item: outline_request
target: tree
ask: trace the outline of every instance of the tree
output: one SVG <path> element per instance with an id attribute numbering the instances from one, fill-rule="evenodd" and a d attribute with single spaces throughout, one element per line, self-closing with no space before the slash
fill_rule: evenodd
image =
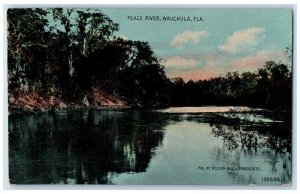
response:
<path id="1" fill-rule="evenodd" d="M 89 91 L 95 87 L 105 91 L 112 94 L 117 95 L 117 91 L 119 86 L 119 75 L 129 63 L 132 46 L 132 42 L 124 40 L 120 38 L 117 38 L 107 41 L 106 46 L 102 48 L 99 48 L 83 57 L 82 65 L 78 67 L 77 78 L 81 85 L 84 90 Z"/>
<path id="2" fill-rule="evenodd" d="M 165 74 L 163 67 L 159 63 L 151 48 L 147 42 L 134 41 L 129 44 L 132 46 L 131 50 L 130 59 L 120 74 L 120 93 L 131 105 L 139 107 L 155 107 L 164 106 L 168 101 L 168 97 L 167 88 L 168 80 Z"/>
<path id="3" fill-rule="evenodd" d="M 245 72 L 241 74 L 241 80 L 240 93 L 241 103 L 244 105 L 249 105 L 249 104 L 253 105 L 253 102 L 255 102 L 254 98 L 255 92 L 257 85 L 257 76 L 255 73 L 249 72 Z"/>
<path id="4" fill-rule="evenodd" d="M 265 96 L 266 102 L 265 100 L 266 106 L 267 106 L 271 108 L 277 108 L 281 109 L 286 110 L 291 108 L 292 94 L 291 95 L 292 87 L 292 78 L 287 65 L 280 63 L 276 63 L 273 61 L 267 61 L 264 67 L 258 70 L 261 76 L 259 80 L 260 86 L 258 87 L 263 88 L 266 90 Z"/>
<path id="5" fill-rule="evenodd" d="M 27 91 L 31 89 L 34 89 L 36 80 L 39 80 L 41 73 L 45 67 L 45 63 L 43 62 L 47 49 L 47 42 L 48 34 L 44 30 L 44 26 L 47 25 L 47 21 L 42 17 L 46 15 L 46 11 L 42 9 L 8 9 L 7 13 L 8 33 L 8 75 L 9 91 L 16 92 L 14 88 L 18 88 L 23 91 Z"/>

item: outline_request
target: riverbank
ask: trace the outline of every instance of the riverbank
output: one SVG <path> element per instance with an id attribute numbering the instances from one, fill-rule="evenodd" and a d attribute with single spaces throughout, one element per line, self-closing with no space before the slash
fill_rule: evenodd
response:
<path id="1" fill-rule="evenodd" d="M 127 103 L 119 98 L 101 91 L 100 90 L 96 90 L 86 95 L 85 95 L 83 99 L 79 102 L 67 102 L 63 100 L 61 96 L 54 96 L 44 97 L 34 92 L 28 93 L 30 92 L 20 92 L 17 94 L 9 94 L 8 99 L 9 110 L 9 114 L 14 114 L 35 113 L 33 114 L 48 112 L 52 112 L 56 110 L 82 109 L 117 109 L 130 108 Z"/>

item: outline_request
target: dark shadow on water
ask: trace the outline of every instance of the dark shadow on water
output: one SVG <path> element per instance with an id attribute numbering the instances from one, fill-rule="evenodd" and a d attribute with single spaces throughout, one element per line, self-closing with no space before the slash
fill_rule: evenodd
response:
<path id="1" fill-rule="evenodd" d="M 125 172 L 146 172 L 150 160 L 156 148 L 162 144 L 164 134 L 163 127 L 167 124 L 167 120 L 163 116 L 153 112 L 94 110 L 89 111 L 67 112 L 58 112 L 54 114 L 32 115 L 15 116 L 9 117 L 9 175 L 11 183 L 22 184 L 47 184 L 51 183 L 72 184 L 81 184 L 85 183 L 94 184 L 107 184 L 111 183 L 111 179 L 115 174 Z"/>

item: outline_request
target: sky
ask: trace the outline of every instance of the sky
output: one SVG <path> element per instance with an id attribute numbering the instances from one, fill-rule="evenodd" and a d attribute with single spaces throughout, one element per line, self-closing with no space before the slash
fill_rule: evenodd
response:
<path id="1" fill-rule="evenodd" d="M 156 56 L 161 60 L 161 64 L 164 65 L 167 76 L 171 78 L 178 77 L 182 77 L 185 81 L 206 79 L 226 74 L 226 72 L 230 72 L 237 71 L 241 73 L 247 71 L 253 72 L 264 65 L 266 61 L 271 60 L 278 62 L 288 63 L 287 55 L 284 52 L 287 47 L 292 47 L 292 10 L 288 9 L 224 9 L 211 9 L 187 8 L 183 9 L 165 8 L 160 9 L 156 8 L 116 8 L 112 9 L 106 8 L 101 10 L 114 21 L 119 24 L 119 30 L 114 35 L 133 40 L 147 41 L 152 48 Z M 179 21 L 164 20 L 164 17 L 174 17 Z M 145 20 L 150 16 L 154 16 L 155 20 Z"/>

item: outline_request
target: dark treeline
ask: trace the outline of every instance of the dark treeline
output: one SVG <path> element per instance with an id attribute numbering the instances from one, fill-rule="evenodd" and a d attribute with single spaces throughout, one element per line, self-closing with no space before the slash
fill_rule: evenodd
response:
<path id="1" fill-rule="evenodd" d="M 218 105 L 238 105 L 258 107 L 263 107 L 288 111 L 290 110 L 292 101 L 292 75 L 288 66 L 284 64 L 268 61 L 263 67 L 258 69 L 257 72 L 245 72 L 240 74 L 237 72 L 228 72 L 223 78 L 222 76 L 214 78 L 208 80 L 190 81 L 186 83 L 180 78 L 173 79 L 172 93 L 173 99 L 172 104 L 173 106 Z"/>
<path id="2" fill-rule="evenodd" d="M 241 74 L 237 72 L 229 73 L 224 77 L 212 78 L 208 80 L 190 81 L 186 83 L 180 78 L 171 79 L 167 78 L 163 67 L 147 42 L 127 40 L 113 35 L 120 27 L 98 9 L 69 9 L 55 8 L 53 9 L 9 9 L 7 13 L 8 31 L 8 73 L 9 95 L 19 96 L 31 93 L 35 93 L 46 98 L 52 96 L 57 97 L 66 103 L 82 104 L 85 99 L 89 100 L 89 93 L 98 90 L 110 94 L 123 100 L 132 107 L 145 107 L 152 108 L 172 106 L 228 105 L 245 105 L 259 107 L 277 108 L 287 110 L 291 108 L 291 91 L 292 78 L 290 68 L 285 64 L 269 61 L 255 73 L 247 72 Z"/>

